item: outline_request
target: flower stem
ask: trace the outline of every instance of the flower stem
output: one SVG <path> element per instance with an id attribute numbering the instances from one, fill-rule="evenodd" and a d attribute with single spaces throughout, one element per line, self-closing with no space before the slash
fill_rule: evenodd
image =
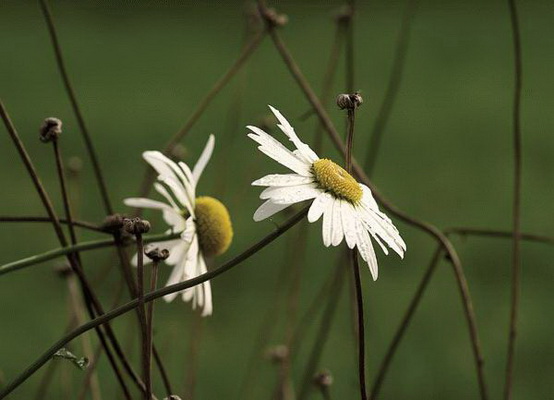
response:
<path id="1" fill-rule="evenodd" d="M 146 321 L 147 335 L 147 347 L 149 362 L 149 375 L 151 372 L 151 359 L 153 348 L 153 322 L 154 306 L 154 302 L 150 302 L 147 307 Z M 155 260 L 153 263 L 151 271 L 150 288 L 150 292 L 154 292 L 157 287 L 158 269 L 159 265 L 159 261 Z"/>
<path id="2" fill-rule="evenodd" d="M 367 400 L 367 395 L 365 379 L 365 343 L 364 320 L 363 299 L 361 281 L 358 262 L 358 255 L 355 249 L 351 250 L 353 272 L 354 272 L 356 294 L 358 321 L 358 333 L 359 337 L 358 344 L 358 368 L 361 400 Z"/>
<path id="3" fill-rule="evenodd" d="M 148 345 L 148 332 L 144 294 L 144 248 L 142 234 L 136 234 L 137 252 L 137 285 L 138 297 L 137 295 L 138 304 L 139 318 L 141 330 L 142 356 L 143 380 L 145 386 L 144 397 L 145 400 L 150 400 L 152 396 L 151 378 L 150 369 L 150 362 L 151 358 L 150 353 L 150 348 Z"/>

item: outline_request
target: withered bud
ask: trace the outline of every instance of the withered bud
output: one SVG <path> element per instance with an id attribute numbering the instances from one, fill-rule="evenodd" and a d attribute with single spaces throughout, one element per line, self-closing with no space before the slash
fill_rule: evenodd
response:
<path id="1" fill-rule="evenodd" d="M 70 175 L 74 177 L 79 175 L 81 172 L 83 168 L 83 162 L 81 158 L 76 156 L 73 156 L 68 159 L 67 164 L 67 170 Z"/>
<path id="2" fill-rule="evenodd" d="M 333 377 L 330 371 L 325 369 L 315 374 L 313 380 L 314 378 L 314 384 L 325 389 L 333 384 Z"/>
<path id="3" fill-rule="evenodd" d="M 353 110 L 360 106 L 363 102 L 363 99 L 359 93 L 357 92 L 351 94 L 339 94 L 336 99 L 336 104 L 340 109 L 344 109 Z"/>
<path id="4" fill-rule="evenodd" d="M 264 7 L 261 11 L 261 15 L 268 24 L 274 27 L 280 27 L 285 25 L 288 21 L 288 16 L 285 14 L 280 14 L 273 8 L 266 8 Z"/>
<path id="5" fill-rule="evenodd" d="M 123 229 L 127 232 L 134 235 L 141 235 L 148 232 L 150 229 L 150 223 L 146 220 L 137 217 L 135 218 L 124 218 L 123 223 Z"/>
<path id="6" fill-rule="evenodd" d="M 115 233 L 119 231 L 123 228 L 123 222 L 125 218 L 119 214 L 114 214 L 106 217 L 102 225 L 101 226 L 103 231 L 109 232 L 111 233 Z"/>
<path id="7" fill-rule="evenodd" d="M 165 397 L 164 400 L 183 400 L 177 395 L 170 395 L 169 397 Z"/>
<path id="8" fill-rule="evenodd" d="M 340 24 L 346 24 L 350 22 L 353 16 L 353 8 L 349 5 L 344 5 L 338 10 L 334 16 L 335 21 Z"/>
<path id="9" fill-rule="evenodd" d="M 40 127 L 39 132 L 39 138 L 43 143 L 47 143 L 53 140 L 55 140 L 61 135 L 62 131 L 62 122 L 60 119 L 53 117 L 47 117 L 43 122 Z"/>
<path id="10" fill-rule="evenodd" d="M 165 260 L 169 257 L 170 253 L 168 249 L 161 249 L 157 247 L 148 247 L 150 248 L 146 248 L 144 252 L 146 256 L 150 259 L 155 262 L 157 262 Z"/>
<path id="11" fill-rule="evenodd" d="M 284 361 L 288 358 L 289 354 L 289 350 L 287 346 L 285 345 L 277 345 L 270 348 L 266 351 L 266 357 L 273 363 L 280 363 Z"/>
<path id="12" fill-rule="evenodd" d="M 73 272 L 72 268 L 71 267 L 68 263 L 61 263 L 59 264 L 54 266 L 54 270 L 57 275 L 62 278 L 65 278 L 70 276 Z"/>

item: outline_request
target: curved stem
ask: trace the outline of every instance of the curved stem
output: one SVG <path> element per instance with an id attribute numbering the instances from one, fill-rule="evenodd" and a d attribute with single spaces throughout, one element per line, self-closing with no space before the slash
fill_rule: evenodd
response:
<path id="1" fill-rule="evenodd" d="M 0 223 L 6 222 L 9 223 L 37 222 L 38 223 L 51 223 L 51 219 L 49 217 L 29 216 L 0 216 Z M 87 221 L 73 220 L 72 223 L 75 227 L 80 227 L 89 230 L 105 233 L 105 232 L 101 227 Z M 69 221 L 66 219 L 61 219 L 58 221 L 62 224 L 69 224 Z"/>
<path id="2" fill-rule="evenodd" d="M 364 319 L 363 298 L 357 251 L 357 250 L 350 250 L 352 261 L 352 265 L 355 282 L 355 289 L 357 306 L 358 326 L 358 368 L 361 400 L 367 400 L 367 395 L 365 379 L 365 342 Z"/>
<path id="3" fill-rule="evenodd" d="M 515 357 L 515 349 L 517 333 L 518 310 L 519 304 L 521 280 L 521 260 L 520 253 L 521 231 L 521 180 L 522 158 L 522 139 L 520 118 L 522 79 L 522 61 L 520 32 L 516 4 L 515 0 L 508 0 L 512 32 L 514 55 L 514 63 L 515 79 L 513 105 L 513 126 L 514 166 L 513 213 L 512 219 L 513 229 L 512 266 L 511 301 L 510 319 L 508 331 L 508 343 L 504 397 L 507 400 L 512 398 Z"/>
<path id="4" fill-rule="evenodd" d="M 73 253 L 108 247 L 117 245 L 114 239 L 102 239 L 104 240 L 99 240 L 84 242 L 71 246 L 67 246 L 55 249 L 39 254 L 35 255 L 0 266 L 0 276 L 21 269 L 46 261 Z M 153 242 L 172 240 L 179 237 L 181 233 L 173 233 L 171 234 L 162 234 L 145 236 L 143 240 L 145 244 Z"/>
<path id="5" fill-rule="evenodd" d="M 273 232 L 269 234 L 240 254 L 217 269 L 213 270 L 189 280 L 165 287 L 149 293 L 145 294 L 144 298 L 145 304 L 171 293 L 179 292 L 197 285 L 214 278 L 230 270 L 261 250 L 287 231 L 304 217 L 308 211 L 308 207 L 306 207 L 279 227 Z M 94 319 L 72 331 L 60 339 L 3 389 L 0 393 L 0 399 L 4 398 L 23 383 L 51 358 L 58 350 L 75 338 L 86 332 L 136 308 L 140 303 L 135 299 L 100 316 Z"/>
<path id="6" fill-rule="evenodd" d="M 507 238 L 505 239 L 513 238 L 513 233 L 510 231 L 505 231 L 481 228 L 459 227 L 455 227 L 453 228 L 449 228 L 444 231 L 447 234 L 456 234 L 462 236 L 468 235 L 475 236 L 479 236 L 497 238 Z M 554 245 L 554 237 L 550 236 L 527 233 L 521 233 L 521 239 L 526 241 L 543 243 L 547 244 Z"/>

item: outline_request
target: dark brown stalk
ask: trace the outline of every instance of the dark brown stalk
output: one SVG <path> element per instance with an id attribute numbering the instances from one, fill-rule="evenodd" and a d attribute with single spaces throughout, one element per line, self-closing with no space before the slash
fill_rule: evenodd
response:
<path id="1" fill-rule="evenodd" d="M 198 366 L 199 358 L 199 353 L 202 336 L 203 324 L 203 317 L 198 313 L 194 313 L 192 317 L 193 319 L 191 337 L 189 344 L 188 356 L 186 360 L 187 367 L 187 374 L 184 380 L 185 384 L 184 392 L 185 394 L 185 398 L 192 400 L 195 398 Z"/>
<path id="2" fill-rule="evenodd" d="M 236 60 L 225 73 L 214 85 L 211 89 L 198 104 L 195 110 L 186 122 L 184 126 L 168 141 L 163 150 L 164 155 L 170 154 L 175 147 L 189 132 L 202 115 L 216 95 L 220 92 L 239 71 L 245 63 L 255 51 L 265 36 L 266 31 L 260 31 L 255 34 L 250 41 L 246 44 Z M 148 168 L 142 181 L 139 193 L 141 197 L 147 196 L 151 188 L 155 175 L 152 169 Z"/>
<path id="3" fill-rule="evenodd" d="M 62 52 L 53 18 L 47 2 L 47 0 L 39 0 L 40 7 L 46 21 L 50 37 L 55 54 L 57 64 L 66 90 L 69 98 L 85 143 L 86 148 L 89 155 L 100 192 L 104 205 L 107 214 L 113 214 L 106 185 L 103 177 L 98 159 L 92 140 L 87 128 L 68 74 L 62 54 Z"/>
<path id="4" fill-rule="evenodd" d="M 154 306 L 154 302 L 149 302 L 147 309 L 146 319 L 147 337 L 147 349 L 149 360 L 148 371 L 151 375 L 151 363 L 150 359 L 152 355 L 153 347 L 153 324 Z M 159 261 L 153 260 L 151 272 L 150 285 L 150 292 L 156 291 L 157 284 Z"/>
<path id="5" fill-rule="evenodd" d="M 144 399 L 146 400 L 150 400 L 152 396 L 152 392 L 150 366 L 151 357 L 148 345 L 148 329 L 145 304 L 144 299 L 144 265 L 143 261 L 144 255 L 144 249 L 142 237 L 142 234 L 136 234 L 137 252 L 137 276 L 138 304 L 137 309 L 139 313 L 139 318 L 141 330 L 141 340 L 143 377 L 142 378 L 145 386 Z"/>
<path id="6" fill-rule="evenodd" d="M 357 305 L 358 325 L 358 369 L 360 389 L 360 395 L 362 400 L 367 400 L 367 395 L 365 375 L 365 339 L 364 320 L 363 301 L 362 288 L 358 260 L 358 255 L 357 251 L 353 249 L 350 252 L 352 259 L 352 265 L 354 272 Z"/>
<path id="7" fill-rule="evenodd" d="M 443 248 L 451 260 L 460 293 L 464 307 L 464 311 L 468 325 L 472 349 L 474 355 L 476 371 L 478 380 L 481 399 L 484 400 L 488 399 L 483 366 L 483 358 L 473 306 L 470 293 L 460 260 L 453 246 L 446 236 L 435 226 L 406 214 L 386 199 L 371 182 L 357 162 L 353 158 L 353 167 L 354 175 L 371 189 L 376 200 L 380 202 L 384 209 L 401 220 L 432 236 Z M 304 76 L 276 30 L 270 27 L 269 33 L 277 50 L 281 55 L 286 65 L 308 100 L 311 104 L 336 147 L 340 151 L 344 154 L 345 146 L 324 108 Z"/>
<path id="8" fill-rule="evenodd" d="M 13 222 L 15 223 L 26 222 L 51 223 L 51 219 L 49 217 L 27 216 L 0 216 L 0 223 L 7 222 Z M 76 227 L 80 227 L 89 230 L 100 232 L 104 232 L 101 227 L 89 222 L 76 220 L 72 220 L 72 225 Z M 66 219 L 61 219 L 58 221 L 62 224 L 69 224 L 69 221 Z"/>
<path id="9" fill-rule="evenodd" d="M 383 135 L 385 131 L 387 123 L 392 112 L 397 95 L 402 81 L 406 57 L 410 39 L 412 23 L 416 12 L 419 0 L 407 0 L 406 7 L 402 18 L 400 30 L 396 44 L 394 58 L 389 79 L 382 103 L 376 117 L 370 136 L 370 142 L 368 148 L 368 153 L 365 160 L 364 169 L 369 177 L 372 177 L 376 164 Z"/>
<path id="10" fill-rule="evenodd" d="M 308 211 L 308 207 L 306 207 L 289 219 L 281 226 L 220 267 L 192 279 L 162 288 L 156 290 L 145 295 L 143 300 L 147 303 L 160 298 L 168 294 L 178 292 L 195 286 L 218 276 L 230 270 L 261 250 L 286 232 L 305 217 Z M 61 338 L 30 365 L 12 381 L 0 391 L 0 400 L 7 397 L 12 392 L 23 383 L 51 358 L 58 350 L 77 337 L 90 330 L 107 323 L 113 319 L 130 311 L 138 307 L 138 299 L 133 300 L 106 313 L 82 325 Z"/>
<path id="11" fill-rule="evenodd" d="M 57 237 L 60 243 L 63 247 L 68 246 L 57 215 L 55 212 L 49 197 L 23 144 L 2 102 L 0 100 L 0 115 L 13 142 L 30 176 L 42 202 L 52 222 Z M 81 283 L 88 311 L 91 318 L 94 318 L 95 314 L 93 308 L 93 297 L 85 275 L 77 262 L 75 257 L 68 255 L 68 260 L 73 270 L 77 275 Z M 106 341 L 104 334 L 100 328 L 95 328 L 101 342 L 104 347 L 113 370 L 127 399 L 131 399 L 130 395 L 117 364 Z M 105 325 L 106 331 L 109 331 L 109 325 Z"/>
<path id="12" fill-rule="evenodd" d="M 439 262 L 442 248 L 439 245 L 422 279 L 419 284 L 413 297 L 397 329 L 381 363 L 374 381 L 369 398 L 372 400 L 376 400 L 379 394 L 385 377 L 391 362 L 406 331 L 429 283 L 434 273 Z"/>
<path id="13" fill-rule="evenodd" d="M 312 348 L 311 352 L 304 371 L 304 375 L 302 379 L 298 397 L 298 400 L 303 400 L 307 398 L 320 358 L 328 338 L 342 290 L 345 270 L 337 265 L 335 272 L 333 289 L 328 296 L 326 307 L 322 315 L 317 336 Z"/>
<path id="14" fill-rule="evenodd" d="M 463 236 L 467 235 L 474 236 L 479 236 L 497 238 L 513 238 L 513 233 L 510 231 L 505 231 L 489 229 L 479 228 L 453 227 L 445 230 L 444 232 L 448 234 L 455 234 Z M 550 236 L 533 234 L 527 233 L 521 233 L 521 239 L 526 241 L 537 242 L 554 245 L 554 237 Z"/>
<path id="15" fill-rule="evenodd" d="M 521 281 L 521 258 L 520 253 L 521 231 L 521 186 L 522 152 L 522 139 L 520 117 L 522 81 L 522 56 L 520 32 L 517 9 L 515 0 L 508 0 L 511 24 L 514 56 L 514 92 L 512 116 L 513 120 L 514 172 L 513 213 L 513 240 L 512 257 L 511 302 L 506 370 L 504 393 L 504 400 L 510 400 L 513 395 L 513 387 L 516 343 Z"/>

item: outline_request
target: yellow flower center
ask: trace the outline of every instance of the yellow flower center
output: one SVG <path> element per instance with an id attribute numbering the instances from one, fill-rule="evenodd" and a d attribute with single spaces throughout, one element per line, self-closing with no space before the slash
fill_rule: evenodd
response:
<path id="1" fill-rule="evenodd" d="M 223 254 L 230 246 L 233 236 L 233 231 L 230 216 L 226 207 L 218 200 L 214 198 L 206 196 L 196 198 L 195 212 L 197 232 L 201 249 L 204 255 L 209 257 Z"/>
<path id="2" fill-rule="evenodd" d="M 361 186 L 348 172 L 338 165 L 330 160 L 326 159 L 319 159 L 312 164 L 312 169 L 316 180 L 320 187 L 325 190 L 332 193 L 336 197 L 347 200 L 352 203 L 356 203 L 361 200 L 363 193 Z"/>

